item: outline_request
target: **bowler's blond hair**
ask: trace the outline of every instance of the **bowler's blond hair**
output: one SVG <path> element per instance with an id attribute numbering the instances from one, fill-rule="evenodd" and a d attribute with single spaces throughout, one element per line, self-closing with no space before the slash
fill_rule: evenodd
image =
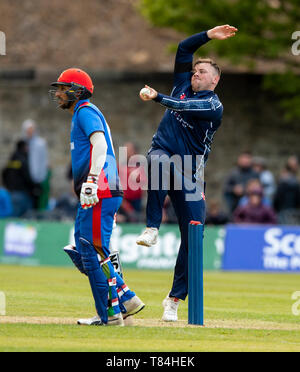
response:
<path id="1" fill-rule="evenodd" d="M 217 72 L 218 76 L 221 76 L 221 70 L 220 68 L 214 60 L 207 58 L 198 58 L 194 63 L 193 67 L 194 69 L 196 65 L 200 63 L 207 63 L 211 65 L 215 70 Z"/>

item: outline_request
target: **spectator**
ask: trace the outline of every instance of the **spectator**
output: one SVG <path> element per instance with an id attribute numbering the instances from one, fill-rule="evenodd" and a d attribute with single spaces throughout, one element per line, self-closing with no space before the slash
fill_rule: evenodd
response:
<path id="1" fill-rule="evenodd" d="M 230 216 L 237 206 L 239 201 L 244 194 L 245 196 L 245 187 L 248 181 L 254 178 L 258 179 L 258 175 L 252 168 L 252 156 L 250 152 L 244 150 L 238 157 L 237 161 L 237 165 L 230 173 L 225 183 L 224 192 L 224 197 L 226 205 L 228 209 Z"/>
<path id="2" fill-rule="evenodd" d="M 247 204 L 249 200 L 249 196 L 252 190 L 256 190 L 260 188 L 263 190 L 263 186 L 259 179 L 250 179 L 247 183 L 245 189 L 245 194 L 239 201 L 238 206 L 243 206 Z M 263 195 L 262 203 L 267 206 L 272 206 L 272 202 L 269 199 L 264 196 Z"/>
<path id="3" fill-rule="evenodd" d="M 266 160 L 262 157 L 254 157 L 253 160 L 253 170 L 259 175 L 259 179 L 262 185 L 265 200 L 269 200 L 268 201 L 271 206 L 273 199 L 273 197 L 275 192 L 276 186 L 274 177 L 271 171 L 267 169 L 267 165 Z"/>
<path id="4" fill-rule="evenodd" d="M 218 200 L 214 199 L 210 201 L 206 217 L 205 224 L 208 225 L 223 225 L 230 221 L 229 220 L 229 219 L 225 212 L 221 210 L 220 203 Z"/>
<path id="5" fill-rule="evenodd" d="M 297 156 L 293 155 L 287 159 L 286 167 L 288 170 L 290 172 L 295 175 L 296 178 L 298 176 L 299 166 L 299 161 Z"/>
<path id="6" fill-rule="evenodd" d="M 10 191 L 13 208 L 13 216 L 20 217 L 24 215 L 28 210 L 32 209 L 33 205 L 32 192 L 34 185 L 30 176 L 28 162 L 28 148 L 26 142 L 21 140 L 16 144 L 16 148 L 13 153 L 8 163 L 2 173 L 3 182 L 6 188 Z"/>
<path id="7" fill-rule="evenodd" d="M 62 220 L 69 220 L 73 221 L 76 217 L 78 205 L 78 200 L 74 191 L 73 179 L 72 174 L 72 168 L 71 164 L 69 164 L 66 171 L 66 178 L 69 183 L 69 190 L 62 194 L 55 202 L 54 208 L 48 215 L 51 219 Z"/>
<path id="8" fill-rule="evenodd" d="M 297 157 L 293 156 L 288 158 L 287 162 L 282 171 L 280 176 L 274 198 L 274 209 L 279 213 L 289 210 L 294 210 L 300 208 L 300 184 L 297 176 L 299 165 Z"/>
<path id="9" fill-rule="evenodd" d="M 267 224 L 275 224 L 277 221 L 275 212 L 272 207 L 267 206 L 262 203 L 263 195 L 263 191 L 262 187 L 254 189 L 250 190 L 248 203 L 246 205 L 237 207 L 238 208 L 234 211 L 233 218 L 234 223 L 244 223 Z"/>
<path id="10" fill-rule="evenodd" d="M 40 210 L 47 209 L 49 196 L 50 186 L 49 187 L 50 176 L 47 144 L 45 140 L 37 134 L 36 124 L 32 119 L 28 119 L 23 122 L 22 126 L 23 138 L 28 144 L 28 156 L 29 170 L 31 178 L 35 185 L 33 196 L 34 196 L 34 208 Z"/>
<path id="11" fill-rule="evenodd" d="M 10 193 L 5 189 L 1 187 L 0 188 L 0 218 L 2 218 L 9 217 L 13 215 L 13 208 L 12 204 L 11 197 Z"/>
<path id="12" fill-rule="evenodd" d="M 142 188 L 146 183 L 146 175 L 143 167 L 139 165 L 133 166 L 128 166 L 128 163 L 131 157 L 137 154 L 138 152 L 136 145 L 131 142 L 127 142 L 124 146 L 127 150 L 127 154 L 126 163 L 120 165 L 119 170 L 119 174 L 122 187 L 124 192 L 123 201 L 118 213 L 118 222 L 136 222 L 140 220 L 140 215 L 142 207 L 142 202 L 143 192 Z M 119 216 L 123 214 L 123 218 Z"/>

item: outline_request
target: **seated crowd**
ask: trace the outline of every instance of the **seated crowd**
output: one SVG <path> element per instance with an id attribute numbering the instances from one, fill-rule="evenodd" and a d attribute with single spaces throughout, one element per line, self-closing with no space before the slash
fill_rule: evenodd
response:
<path id="1" fill-rule="evenodd" d="M 286 162 L 281 171 L 277 183 L 271 171 L 267 168 L 266 159 L 259 157 L 252 157 L 251 152 L 242 152 L 237 159 L 237 165 L 230 172 L 225 182 L 224 189 L 224 198 L 226 222 L 237 223 L 280 224 L 299 224 L 300 220 L 300 183 L 298 177 L 299 165 L 298 158 L 294 155 L 289 157 Z M 224 223 L 224 212 L 219 204 L 213 201 L 208 209 L 207 218 L 207 223 L 217 224 L 217 216 L 222 216 L 222 223 Z"/>
<path id="2" fill-rule="evenodd" d="M 253 157 L 250 152 L 243 152 L 238 157 L 236 166 L 229 173 L 224 184 L 223 194 L 224 200 L 211 199 L 207 201 L 207 212 L 206 225 L 223 225 L 227 223 L 289 224 L 300 224 L 300 183 L 298 177 L 299 164 L 298 159 L 295 155 L 289 157 L 280 173 L 277 181 L 267 166 L 266 160 L 261 157 Z M 2 172 L 2 182 L 5 187 L 0 187 L 0 218 L 11 217 L 40 218 L 38 214 L 32 212 L 38 209 L 35 201 L 41 193 L 37 183 L 33 181 L 30 172 L 28 158 L 28 147 L 26 141 L 22 140 L 17 143 L 14 151 Z M 136 144 L 129 142 L 125 144 L 127 158 L 120 164 L 119 171 L 121 183 L 125 185 L 123 202 L 117 216 L 117 222 L 123 222 L 132 223 L 145 222 L 146 183 L 148 178 L 142 171 L 142 167 L 132 167 L 127 165 L 131 156 L 139 153 Z M 70 184 L 70 189 L 51 205 L 43 210 L 43 218 L 48 218 L 56 220 L 67 219 L 74 220 L 77 206 L 77 201 L 72 191 L 72 180 L 71 169 L 68 167 L 67 178 Z M 163 223 L 176 223 L 176 217 L 171 202 L 167 196 L 163 212 Z M 136 179 L 139 188 L 131 189 L 128 181 L 130 177 Z"/>

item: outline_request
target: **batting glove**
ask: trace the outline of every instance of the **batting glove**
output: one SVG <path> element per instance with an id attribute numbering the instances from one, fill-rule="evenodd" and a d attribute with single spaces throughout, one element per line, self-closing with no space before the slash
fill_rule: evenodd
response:
<path id="1" fill-rule="evenodd" d="M 99 201 L 97 194 L 98 187 L 97 183 L 98 181 L 98 177 L 94 176 L 88 176 L 87 181 L 88 182 L 83 183 L 82 186 L 80 196 L 80 202 L 83 209 L 87 209 L 96 205 Z"/>

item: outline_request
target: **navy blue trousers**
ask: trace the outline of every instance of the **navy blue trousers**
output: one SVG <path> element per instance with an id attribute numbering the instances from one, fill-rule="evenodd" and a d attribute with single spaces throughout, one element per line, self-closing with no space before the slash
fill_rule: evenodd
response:
<path id="1" fill-rule="evenodd" d="M 178 254 L 174 271 L 173 285 L 169 295 L 184 300 L 188 293 L 188 228 L 190 220 L 200 221 L 203 225 L 205 221 L 205 203 L 204 198 L 197 197 L 193 198 L 193 192 L 191 191 L 190 182 L 185 182 L 185 177 L 179 167 L 170 162 L 170 155 L 161 149 L 154 149 L 148 155 L 148 192 L 146 213 L 147 219 L 147 227 L 155 227 L 159 229 L 162 219 L 162 210 L 166 196 L 169 195 L 177 217 L 181 236 L 181 243 Z M 180 178 L 182 187 L 178 190 L 180 183 Z M 194 200 L 188 200 L 191 195 Z"/>

